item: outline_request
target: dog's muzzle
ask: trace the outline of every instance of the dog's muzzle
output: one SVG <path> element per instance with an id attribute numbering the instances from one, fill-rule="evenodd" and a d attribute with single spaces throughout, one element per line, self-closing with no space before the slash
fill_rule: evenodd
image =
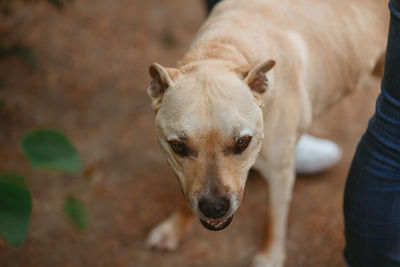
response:
<path id="1" fill-rule="evenodd" d="M 231 223 L 233 216 L 226 217 L 230 208 L 230 202 L 229 198 L 225 197 L 219 197 L 215 198 L 207 197 L 203 197 L 199 200 L 198 207 L 199 205 L 199 210 L 203 213 L 204 217 L 200 219 L 200 220 L 204 227 L 208 229 L 208 230 L 217 231 L 221 230 L 227 227 Z"/>

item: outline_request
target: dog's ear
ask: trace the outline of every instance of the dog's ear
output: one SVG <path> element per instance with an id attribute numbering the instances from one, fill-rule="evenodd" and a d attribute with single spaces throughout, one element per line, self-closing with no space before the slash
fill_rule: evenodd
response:
<path id="1" fill-rule="evenodd" d="M 244 80 L 244 82 L 248 85 L 255 97 L 258 104 L 261 106 L 263 105 L 263 99 L 262 94 L 267 91 L 268 87 L 268 85 L 267 72 L 273 68 L 275 64 L 275 60 L 268 60 L 258 65 L 246 73 Z"/>
<path id="2" fill-rule="evenodd" d="M 179 74 L 179 70 L 172 68 L 165 68 L 157 63 L 153 63 L 149 68 L 149 73 L 152 79 L 147 90 L 148 93 L 152 100 L 152 105 L 154 110 L 157 111 L 161 104 L 162 97 L 166 90 L 173 85 L 173 81 Z"/>

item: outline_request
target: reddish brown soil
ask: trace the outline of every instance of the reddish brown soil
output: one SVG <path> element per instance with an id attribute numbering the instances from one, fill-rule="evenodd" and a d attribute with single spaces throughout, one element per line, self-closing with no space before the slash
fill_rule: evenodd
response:
<path id="1" fill-rule="evenodd" d="M 0 62 L 0 79 L 5 86 L 0 95 L 8 104 L 0 115 L 0 170 L 20 173 L 26 177 L 32 191 L 34 206 L 27 240 L 23 247 L 15 249 L 0 241 L 0 266 L 247 266 L 261 241 L 261 234 L 267 211 L 267 196 L 264 183 L 255 173 L 251 173 L 243 202 L 229 228 L 217 233 L 208 231 L 198 223 L 178 251 L 171 253 L 153 252 L 144 248 L 144 240 L 149 230 L 168 215 L 178 204 L 180 193 L 177 182 L 160 153 L 153 130 L 153 114 L 145 91 L 148 80 L 147 67 L 154 61 L 171 67 L 180 59 L 205 16 L 201 1 L 141 0 L 77 0 L 59 13 L 46 4 L 25 5 L 17 10 L 11 19 L 15 23 L 10 39 L 24 41 L 34 48 L 42 66 L 35 72 L 15 58 Z M 287 249 L 287 266 L 299 267 L 344 266 L 341 254 L 344 244 L 341 204 L 345 179 L 356 145 L 374 109 L 374 101 L 379 91 L 379 81 L 371 78 L 363 86 L 365 90 L 357 92 L 339 103 L 317 121 L 312 131 L 316 135 L 330 138 L 338 142 L 344 149 L 344 156 L 338 165 L 322 174 L 311 177 L 301 177 L 296 181 L 290 214 Z M 83 174 L 69 175 L 33 170 L 25 160 L 19 149 L 19 139 L 25 132 L 35 127 L 56 127 L 66 131 L 81 153 L 86 166 L 91 166 L 93 179 L 85 179 Z M 85 233 L 78 232 L 66 219 L 61 210 L 63 200 L 70 192 L 80 196 L 89 206 L 91 213 L 91 229 Z"/>

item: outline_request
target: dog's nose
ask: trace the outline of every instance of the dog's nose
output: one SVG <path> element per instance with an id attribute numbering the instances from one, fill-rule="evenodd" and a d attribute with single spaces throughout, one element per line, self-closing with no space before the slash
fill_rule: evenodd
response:
<path id="1" fill-rule="evenodd" d="M 211 198 L 206 197 L 202 197 L 199 201 L 198 205 L 200 210 L 207 218 L 216 219 L 222 218 L 228 211 L 230 208 L 230 203 L 229 199 L 225 197 Z"/>

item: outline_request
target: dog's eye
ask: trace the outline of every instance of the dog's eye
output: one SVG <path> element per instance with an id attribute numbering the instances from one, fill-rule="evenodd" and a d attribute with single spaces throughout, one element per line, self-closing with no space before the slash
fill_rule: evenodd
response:
<path id="1" fill-rule="evenodd" d="M 188 155 L 188 149 L 184 143 L 179 141 L 170 141 L 169 143 L 174 152 L 179 155 L 183 157 L 189 156 Z"/>
<path id="2" fill-rule="evenodd" d="M 237 140 L 235 147 L 235 154 L 239 154 L 245 150 L 248 146 L 251 140 L 251 137 L 249 136 L 244 136 Z"/>

